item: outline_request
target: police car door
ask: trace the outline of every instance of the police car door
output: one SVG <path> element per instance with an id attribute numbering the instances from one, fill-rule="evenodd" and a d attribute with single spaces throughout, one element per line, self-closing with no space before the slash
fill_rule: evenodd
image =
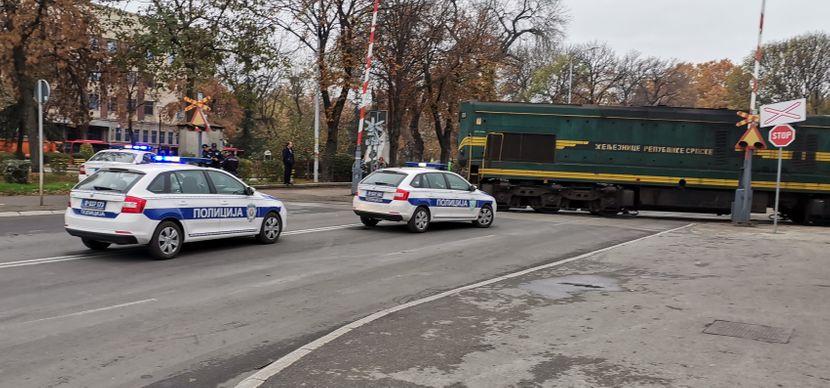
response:
<path id="1" fill-rule="evenodd" d="M 171 172 L 170 177 L 171 193 L 169 199 L 173 202 L 170 207 L 176 207 L 181 211 L 182 221 L 186 230 L 187 238 L 194 239 L 208 238 L 221 230 L 221 213 L 218 204 L 212 192 L 206 174 L 201 170 L 181 170 Z"/>
<path id="2" fill-rule="evenodd" d="M 433 219 L 445 219 L 457 217 L 457 211 L 452 208 L 452 202 L 453 196 L 448 188 L 446 180 L 441 172 L 431 172 L 423 175 L 428 184 L 429 189 L 428 194 L 430 201 L 430 211 Z"/>
<path id="3" fill-rule="evenodd" d="M 207 171 L 207 174 L 214 188 L 220 206 L 224 208 L 221 224 L 223 234 L 255 234 L 259 231 L 259 226 L 256 221 L 257 209 L 257 205 L 254 199 L 245 195 L 245 185 L 233 177 L 226 173 L 219 171 Z"/>
<path id="4" fill-rule="evenodd" d="M 472 219 L 478 214 L 475 214 L 476 208 L 476 202 L 470 190 L 471 185 L 464 179 L 457 175 L 452 173 L 444 173 L 445 177 L 446 177 L 450 194 L 453 199 L 452 203 L 453 215 L 455 217 L 470 219 Z"/>

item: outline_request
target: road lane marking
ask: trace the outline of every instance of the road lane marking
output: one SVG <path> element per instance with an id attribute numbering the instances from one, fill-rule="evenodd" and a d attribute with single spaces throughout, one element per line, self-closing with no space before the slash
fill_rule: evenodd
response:
<path id="1" fill-rule="evenodd" d="M 152 302 L 156 302 L 159 301 L 155 298 L 141 300 L 114 305 L 93 309 L 67 314 L 39 319 L 30 321 L 23 322 L 22 324 L 26 324 L 58 319 L 79 316 L 99 312 L 111 310 L 135 305 Z"/>
<path id="2" fill-rule="evenodd" d="M 558 266 L 589 257 L 644 240 L 684 229 L 693 226 L 694 222 L 683 226 L 662 231 L 579 255 L 489 279 L 473 284 L 456 288 L 451 290 L 378 311 L 358 320 L 340 327 L 326 335 L 304 345 L 266 366 L 237 384 L 235 388 L 255 388 L 264 384 L 267 380 L 298 361 L 306 355 L 353 330 L 393 313 L 412 307 L 447 297 L 469 290 L 525 275 L 533 272 Z"/>
<path id="3" fill-rule="evenodd" d="M 310 233 L 330 231 L 334 230 L 345 229 L 351 228 L 359 226 L 363 226 L 363 224 L 359 223 L 350 224 L 322 227 L 305 229 L 293 231 L 287 231 L 282 233 L 283 236 L 292 235 L 297 235 Z"/>
<path id="4" fill-rule="evenodd" d="M 67 261 L 80 260 L 107 256 L 110 254 L 96 254 L 92 255 L 88 254 L 77 254 L 75 255 L 68 255 L 34 259 L 23 260 L 10 262 L 0 262 L 0 269 L 4 269 L 27 266 L 54 263 Z M 362 224 L 357 223 L 355 224 L 350 224 L 313 228 L 290 231 L 282 232 L 282 236 L 295 235 L 332 231 L 336 230 L 353 228 L 357 226 L 362 226 Z M 114 251 L 110 253 L 117 253 Z"/>

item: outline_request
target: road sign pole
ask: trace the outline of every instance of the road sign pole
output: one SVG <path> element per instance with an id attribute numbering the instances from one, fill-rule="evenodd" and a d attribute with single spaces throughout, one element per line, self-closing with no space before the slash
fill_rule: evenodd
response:
<path id="1" fill-rule="evenodd" d="M 38 153 L 39 157 L 39 196 L 40 206 L 44 205 L 43 191 L 44 181 L 44 167 L 43 144 L 44 146 L 43 137 L 43 91 L 41 85 L 41 81 L 39 80 L 37 85 L 38 115 L 38 141 L 39 149 Z"/>
<path id="2" fill-rule="evenodd" d="M 783 147 L 778 147 L 778 159 L 777 166 L 776 187 L 775 191 L 774 214 L 774 226 L 773 233 L 777 233 L 778 228 L 779 216 L 779 209 L 780 187 L 781 179 L 782 165 Z"/>

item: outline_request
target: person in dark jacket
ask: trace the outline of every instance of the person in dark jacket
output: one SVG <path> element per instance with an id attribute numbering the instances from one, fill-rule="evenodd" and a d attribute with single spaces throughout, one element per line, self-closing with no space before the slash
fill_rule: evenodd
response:
<path id="1" fill-rule="evenodd" d="M 222 169 L 236 176 L 238 175 L 237 170 L 238 172 L 239 160 L 232 152 L 226 152 L 224 158 L 222 162 Z"/>
<path id="2" fill-rule="evenodd" d="M 289 141 L 286 145 L 282 152 L 282 159 L 284 166 L 284 184 L 288 185 L 292 184 L 291 181 L 291 177 L 294 164 L 295 161 L 293 147 L 293 143 Z"/>
<path id="3" fill-rule="evenodd" d="M 209 151 L 210 155 L 211 162 L 209 166 L 214 168 L 221 169 L 222 167 L 223 155 L 218 149 L 216 143 L 212 143 Z"/>

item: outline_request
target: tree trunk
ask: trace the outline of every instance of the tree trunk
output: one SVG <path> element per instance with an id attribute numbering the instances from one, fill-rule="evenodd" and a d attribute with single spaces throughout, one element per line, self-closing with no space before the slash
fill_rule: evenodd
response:
<path id="1" fill-rule="evenodd" d="M 419 105 L 413 107 L 412 115 L 410 118 L 409 127 L 409 131 L 413 139 L 414 145 L 413 155 L 412 156 L 414 161 L 422 161 L 424 157 L 424 153 L 425 145 L 423 137 L 420 132 L 420 120 L 423 110 L 423 105 L 425 104 L 426 94 L 424 94 Z"/>
<path id="2" fill-rule="evenodd" d="M 401 101 L 400 89 L 389 85 L 388 109 L 389 109 L 386 126 L 389 140 L 389 159 L 387 162 L 389 166 L 396 166 L 398 163 L 398 153 L 400 133 L 400 129 L 402 126 L 404 112 Z"/>
<path id="3" fill-rule="evenodd" d="M 40 172 L 39 159 L 40 151 L 38 148 L 38 130 L 36 122 L 36 108 L 34 98 L 35 82 L 26 72 L 26 57 L 24 48 L 20 45 L 13 48 L 13 53 L 14 72 L 19 90 L 17 98 L 17 104 L 18 108 L 17 115 L 17 120 L 19 135 L 16 156 L 20 159 L 24 159 L 23 145 L 22 138 L 24 133 L 28 135 L 30 157 L 33 172 Z"/>
<path id="4" fill-rule="evenodd" d="M 326 132 L 327 136 L 324 149 L 322 175 L 324 179 L 333 180 L 333 175 L 332 163 L 337 152 L 339 140 L 338 138 L 339 132 L 339 126 L 343 111 L 349 91 L 349 87 L 342 87 L 339 95 L 335 101 L 331 100 L 327 90 L 321 90 L 324 108 L 326 125 Z"/>

